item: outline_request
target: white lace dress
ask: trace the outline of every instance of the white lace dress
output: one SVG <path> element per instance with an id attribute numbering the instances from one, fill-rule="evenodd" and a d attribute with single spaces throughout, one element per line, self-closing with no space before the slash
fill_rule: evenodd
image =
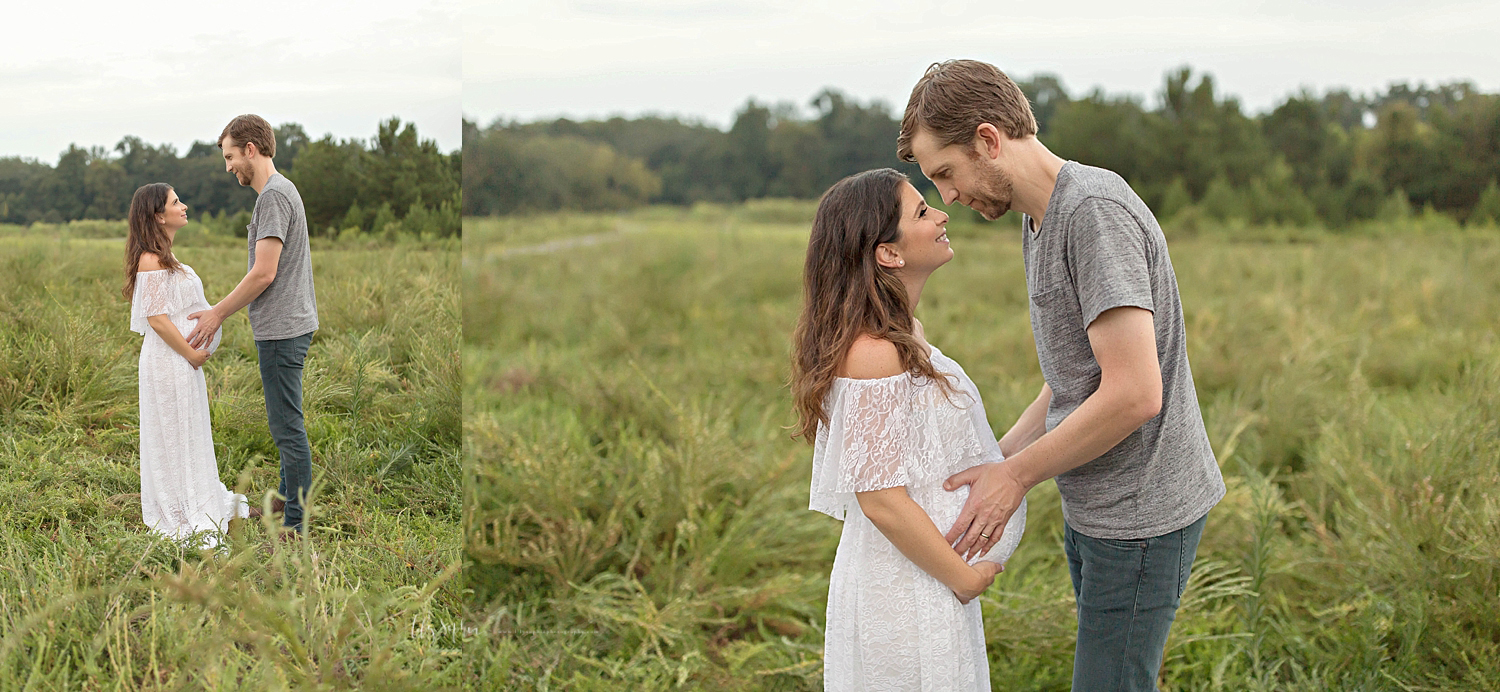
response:
<path id="1" fill-rule="evenodd" d="M 187 539 L 199 532 L 207 532 L 202 538 L 212 547 L 230 519 L 248 515 L 245 496 L 231 492 L 220 479 L 213 443 L 205 375 L 174 350 L 150 327 L 147 317 L 164 313 L 185 337 L 196 323 L 186 315 L 211 307 L 205 299 L 202 282 L 190 266 L 182 265 L 180 269 L 138 272 L 132 302 L 130 329 L 145 336 L 139 359 L 140 450 L 142 516 L 145 524 L 173 539 Z M 215 334 L 209 347 L 211 352 L 218 347 L 222 331 Z"/>
<path id="2" fill-rule="evenodd" d="M 837 378 L 825 401 L 830 423 L 820 426 L 815 444 L 810 508 L 845 521 L 831 574 L 826 619 L 824 659 L 826 690 L 888 690 L 945 692 L 990 689 L 984 636 L 979 599 L 962 605 L 950 589 L 905 557 L 861 511 L 854 492 L 902 486 L 942 533 L 949 531 L 968 495 L 968 485 L 951 492 L 941 488 L 946 477 L 978 464 L 1004 460 L 986 418 L 978 390 L 959 365 L 933 347 L 930 361 L 937 372 L 949 374 L 958 392 L 951 402 L 936 383 L 908 373 L 869 381 Z M 1018 544 L 1024 528 L 1026 506 L 1024 499 L 993 549 L 970 561 L 988 560 L 1004 564 Z"/>

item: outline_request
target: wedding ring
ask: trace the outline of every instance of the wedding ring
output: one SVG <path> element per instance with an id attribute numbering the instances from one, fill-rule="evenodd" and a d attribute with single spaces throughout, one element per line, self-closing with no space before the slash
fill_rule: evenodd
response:
<path id="1" fill-rule="evenodd" d="M 985 533 L 980 533 L 981 537 L 987 539 L 990 537 L 989 534 Z"/>

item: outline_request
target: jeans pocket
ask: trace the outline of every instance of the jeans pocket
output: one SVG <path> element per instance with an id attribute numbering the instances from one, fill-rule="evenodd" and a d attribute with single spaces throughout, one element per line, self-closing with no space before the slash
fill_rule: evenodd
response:
<path id="1" fill-rule="evenodd" d="M 1191 572 L 1207 515 L 1187 527 L 1179 531 L 1181 535 L 1180 550 L 1179 578 L 1177 592 L 1179 601 L 1184 592 L 1191 575 Z"/>
<path id="2" fill-rule="evenodd" d="M 303 369 L 310 340 L 310 337 L 305 336 L 284 340 L 278 343 L 277 350 L 279 355 L 278 363 L 281 367 L 299 370 Z"/>
<path id="3" fill-rule="evenodd" d="M 1179 551 L 1179 561 L 1178 576 L 1175 602 L 1180 605 L 1181 598 L 1185 590 L 1191 571 L 1193 556 L 1186 548 L 1185 545 Z"/>
<path id="4" fill-rule="evenodd" d="M 1140 551 L 1146 549 L 1149 539 L 1115 539 L 1093 538 L 1091 540 L 1115 550 L 1128 551 Z"/>
<path id="5" fill-rule="evenodd" d="M 1085 562 L 1094 564 L 1105 573 L 1110 574 L 1112 579 L 1129 575 L 1131 579 L 1138 577 L 1141 571 L 1146 568 L 1150 546 L 1149 539 L 1110 539 L 1086 537 L 1080 539 L 1079 551 Z"/>

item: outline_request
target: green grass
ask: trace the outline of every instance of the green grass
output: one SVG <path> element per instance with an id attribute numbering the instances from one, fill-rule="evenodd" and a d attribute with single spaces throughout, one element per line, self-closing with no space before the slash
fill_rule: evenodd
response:
<path id="1" fill-rule="evenodd" d="M 313 252 L 321 323 L 307 358 L 304 401 L 316 479 L 308 540 L 282 546 L 260 522 L 240 522 L 226 550 L 204 553 L 157 537 L 141 521 L 139 500 L 137 366 L 141 337 L 128 331 L 128 303 L 121 297 L 123 246 L 121 239 L 87 239 L 65 229 L 11 228 L 0 231 L 0 499 L 0 690 L 147 689 L 445 689 L 465 686 L 472 678 L 459 567 L 461 388 L 458 252 L 411 245 L 324 244 Z M 221 479 L 259 504 L 278 484 L 278 455 L 268 432 L 254 347 L 247 320 L 239 314 L 225 324 L 222 348 L 205 364 Z M 185 231 L 177 255 L 203 276 L 211 301 L 228 293 L 245 272 L 244 241 Z"/>
<path id="2" fill-rule="evenodd" d="M 806 226 L 783 219 L 790 209 L 648 210 L 616 217 L 565 215 L 467 222 L 463 278 L 465 443 L 470 459 L 464 511 L 466 575 L 478 612 L 480 677 L 490 686 L 519 689 L 819 689 L 827 578 L 839 533 L 838 523 L 806 510 L 810 448 L 788 439 L 787 349 L 798 306 Z M 1163 665 L 1163 689 L 1464 690 L 1500 688 L 1500 339 L 1500 236 L 1482 232 L 1347 235 L 1291 229 L 1175 233 L 1171 251 L 1183 294 L 1194 377 L 1229 493 L 1211 516 Z M 981 388 L 995 429 L 1006 429 L 1042 385 L 1029 326 L 1019 241 L 1012 224 L 954 224 L 955 259 L 929 282 L 919 313 L 931 340 L 959 360 Z M 1076 628 L 1055 485 L 1033 490 L 1027 539 L 983 600 L 992 678 L 998 690 L 1067 690 Z M 594 245 L 536 254 L 515 249 L 612 226 L 634 229 Z M 493 229 L 550 228 L 544 238 Z"/>

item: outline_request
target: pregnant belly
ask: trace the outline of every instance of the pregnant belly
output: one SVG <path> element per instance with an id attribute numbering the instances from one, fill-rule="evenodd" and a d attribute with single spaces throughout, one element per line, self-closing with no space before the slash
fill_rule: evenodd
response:
<path id="1" fill-rule="evenodd" d="M 185 339 L 191 334 L 198 321 L 183 318 L 179 321 L 174 321 L 174 325 L 179 331 Z M 206 347 L 210 354 L 214 353 L 220 345 L 222 334 L 222 326 L 215 331 L 209 343 Z"/>
<path id="2" fill-rule="evenodd" d="M 946 534 L 954 525 L 969 494 L 970 486 L 966 485 L 952 491 L 945 491 L 939 486 L 921 493 L 921 497 L 912 497 L 929 516 L 940 531 Z M 1003 564 L 1015 550 L 1019 542 L 1025 526 L 1026 500 L 1023 498 L 1021 503 L 1005 527 L 1003 537 L 997 540 L 988 553 L 970 560 L 971 564 L 980 559 L 995 561 Z"/>
<path id="3" fill-rule="evenodd" d="M 943 490 L 941 486 L 930 489 L 923 493 L 924 497 L 917 497 L 913 498 L 931 518 L 935 526 L 942 532 L 947 532 L 954 524 L 968 496 L 970 486 L 964 485 L 953 491 Z"/>

